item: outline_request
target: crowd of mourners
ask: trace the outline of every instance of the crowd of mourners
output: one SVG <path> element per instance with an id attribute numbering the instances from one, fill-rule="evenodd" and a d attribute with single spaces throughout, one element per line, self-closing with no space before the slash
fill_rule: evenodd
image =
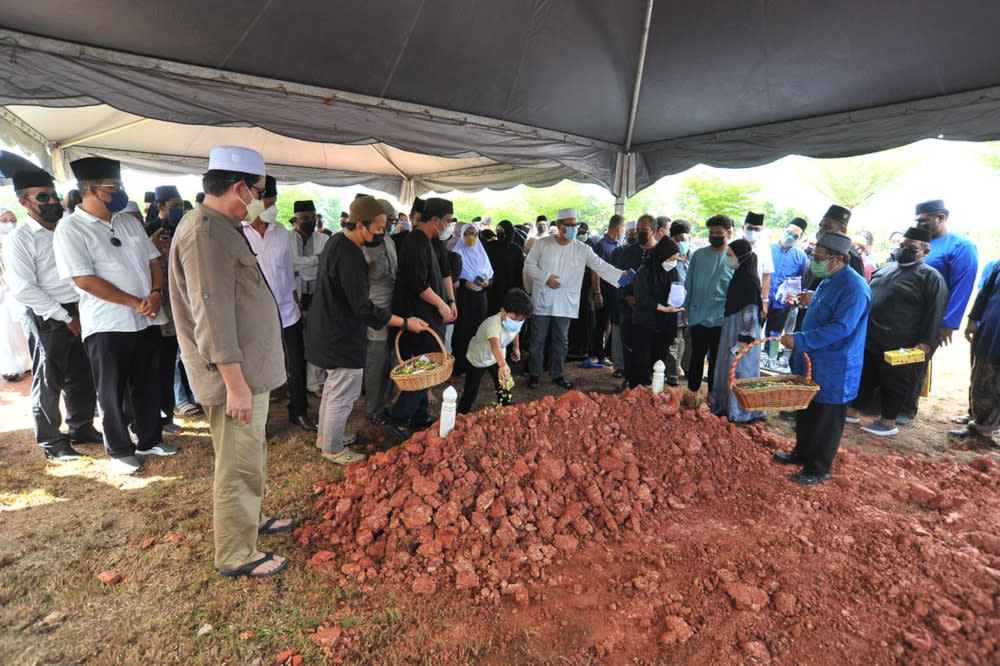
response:
<path id="1" fill-rule="evenodd" d="M 624 388 L 650 385 L 659 366 L 667 384 L 698 392 L 704 382 L 712 412 L 739 424 L 762 420 L 765 413 L 741 409 L 730 380 L 786 373 L 804 375 L 807 354 L 819 392 L 807 409 L 795 412 L 796 446 L 773 459 L 800 467 L 791 479 L 807 485 L 828 481 L 846 422 L 886 438 L 914 420 L 936 348 L 950 343 L 959 328 L 972 345 L 969 408 L 950 435 L 991 441 L 1000 422 L 1000 269 L 994 261 L 983 269 L 973 307 L 961 326 L 979 274 L 976 246 L 949 230 L 949 211 L 940 199 L 916 204 L 912 225 L 890 237 L 890 255 L 876 258 L 871 233 L 849 231 L 851 211 L 834 204 L 813 224 L 796 217 L 782 228 L 751 210 L 740 223 L 723 214 L 696 222 L 646 214 L 631 222 L 616 214 L 598 232 L 569 207 L 530 222 L 476 218 L 461 224 L 447 198 L 417 199 L 403 212 L 385 199 L 359 194 L 330 230 L 311 200 L 293 202 L 294 218 L 278 221 L 278 186 L 258 152 L 235 145 L 214 148 L 194 205 L 169 183 L 146 193 L 142 207 L 128 199 L 118 161 L 93 156 L 70 163 L 77 187 L 61 198 L 49 173 L 39 170 L 17 172 L 12 183 L 24 216 L 0 208 L 2 254 L 1 359 L 5 381 L 30 376 L 36 441 L 50 462 L 77 460 L 76 444 L 103 443 L 114 473 L 135 474 L 151 457 L 176 455 L 178 448 L 163 437 L 180 431 L 176 418 L 208 420 L 216 458 L 214 485 L 215 564 L 224 576 L 271 576 L 287 567 L 287 559 L 257 550 L 257 537 L 292 530 L 295 520 L 262 515 L 269 405 L 285 402 L 290 423 L 314 436 L 320 455 L 339 466 L 365 460 L 346 424 L 363 392 L 365 417 L 402 442 L 434 422 L 430 389 L 398 391 L 389 374 L 400 360 L 447 350 L 455 357 L 452 380 L 462 383 L 457 412 L 471 412 L 486 374 L 500 406 L 512 401 L 513 366 L 521 363 L 528 388 L 538 388 L 545 377 L 563 390 L 572 388 L 567 361 L 587 371 L 613 373 Z M 898 363 L 901 350 L 920 350 L 923 361 Z M 310 413 L 310 394 L 319 399 L 317 417 Z"/>

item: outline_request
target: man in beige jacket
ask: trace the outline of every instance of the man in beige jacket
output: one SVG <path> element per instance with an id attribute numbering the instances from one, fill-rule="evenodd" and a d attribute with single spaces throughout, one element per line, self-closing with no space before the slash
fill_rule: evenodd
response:
<path id="1" fill-rule="evenodd" d="M 265 161 L 256 151 L 232 145 L 212 149 L 207 173 L 203 175 L 204 202 L 185 215 L 177 228 L 170 254 L 171 300 L 183 362 L 197 400 L 206 408 L 215 452 L 214 502 L 215 564 L 224 577 L 264 577 L 276 575 L 288 566 L 286 558 L 256 550 L 257 536 L 287 531 L 295 527 L 292 519 L 266 519 L 260 512 L 264 492 L 266 456 L 265 430 L 270 392 L 284 383 L 286 374 L 282 348 L 279 311 L 254 254 L 241 231 L 241 220 L 258 215 L 265 184 Z"/>

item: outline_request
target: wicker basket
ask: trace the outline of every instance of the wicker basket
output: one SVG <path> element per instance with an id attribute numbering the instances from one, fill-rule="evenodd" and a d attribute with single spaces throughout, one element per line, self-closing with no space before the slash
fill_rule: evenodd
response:
<path id="1" fill-rule="evenodd" d="M 447 353 L 445 346 L 438 334 L 431 329 L 427 329 L 437 342 L 442 352 L 420 354 L 438 365 L 431 371 L 410 375 L 398 375 L 397 371 L 406 363 L 402 360 L 399 347 L 399 341 L 404 329 L 400 329 L 395 340 L 395 349 L 397 358 L 399 362 L 393 369 L 390 376 L 401 391 L 416 391 L 426 389 L 444 383 L 451 375 L 454 363 L 454 357 Z"/>
<path id="2" fill-rule="evenodd" d="M 752 347 L 764 342 L 780 340 L 780 337 L 768 337 L 754 341 L 738 352 L 734 358 L 730 371 L 730 386 L 741 408 L 747 411 L 785 411 L 806 409 L 820 388 L 812 379 L 812 365 L 808 354 L 802 353 L 808 369 L 805 377 L 794 375 L 784 375 L 773 377 L 755 377 L 735 380 L 735 372 L 738 361 Z M 764 381 L 775 385 L 747 388 L 752 384 L 759 384 Z"/>

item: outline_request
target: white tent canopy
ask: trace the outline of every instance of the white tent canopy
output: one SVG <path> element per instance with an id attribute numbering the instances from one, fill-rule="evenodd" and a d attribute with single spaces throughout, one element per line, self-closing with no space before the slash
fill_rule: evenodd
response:
<path id="1" fill-rule="evenodd" d="M 27 4 L 5 3 L 0 41 L 0 104 L 4 106 L 0 137 L 37 155 L 57 171 L 77 154 L 114 154 L 133 166 L 199 172 L 211 145 L 230 142 L 260 147 L 279 178 L 335 184 L 360 183 L 397 193 L 404 202 L 423 191 L 550 184 L 565 178 L 602 184 L 619 197 L 629 196 L 666 175 L 702 162 L 718 166 L 749 167 L 792 153 L 821 157 L 837 157 L 884 149 L 931 136 L 967 140 L 1000 139 L 1000 40 L 994 39 L 1000 5 L 989 0 L 885 0 L 830 0 L 739 3 L 723 0 L 622 0 L 471 2 L 464 0 L 374 0 L 364 3 L 310 0 L 176 1 L 167 4 L 117 0 L 91 0 L 86 3 L 35 0 Z"/>

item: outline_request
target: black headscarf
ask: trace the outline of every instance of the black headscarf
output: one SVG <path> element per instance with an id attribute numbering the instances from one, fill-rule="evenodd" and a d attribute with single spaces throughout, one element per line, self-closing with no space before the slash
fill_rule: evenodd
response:
<path id="1" fill-rule="evenodd" d="M 671 284 L 675 281 L 677 276 L 675 268 L 669 272 L 663 270 L 662 262 L 679 253 L 679 245 L 669 237 L 665 236 L 649 251 L 645 260 L 645 268 L 654 293 L 665 294 L 669 292 Z"/>
<path id="2" fill-rule="evenodd" d="M 513 224 L 508 220 L 502 220 L 497 226 L 497 242 L 501 243 L 505 245 L 509 245 L 514 242 L 514 238 L 515 234 Z"/>
<path id="3" fill-rule="evenodd" d="M 762 308 L 761 284 L 757 269 L 757 258 L 749 241 L 741 238 L 730 242 L 729 247 L 739 260 L 739 264 L 732 277 L 727 292 L 725 307 L 725 317 L 738 312 L 750 304 Z"/>

